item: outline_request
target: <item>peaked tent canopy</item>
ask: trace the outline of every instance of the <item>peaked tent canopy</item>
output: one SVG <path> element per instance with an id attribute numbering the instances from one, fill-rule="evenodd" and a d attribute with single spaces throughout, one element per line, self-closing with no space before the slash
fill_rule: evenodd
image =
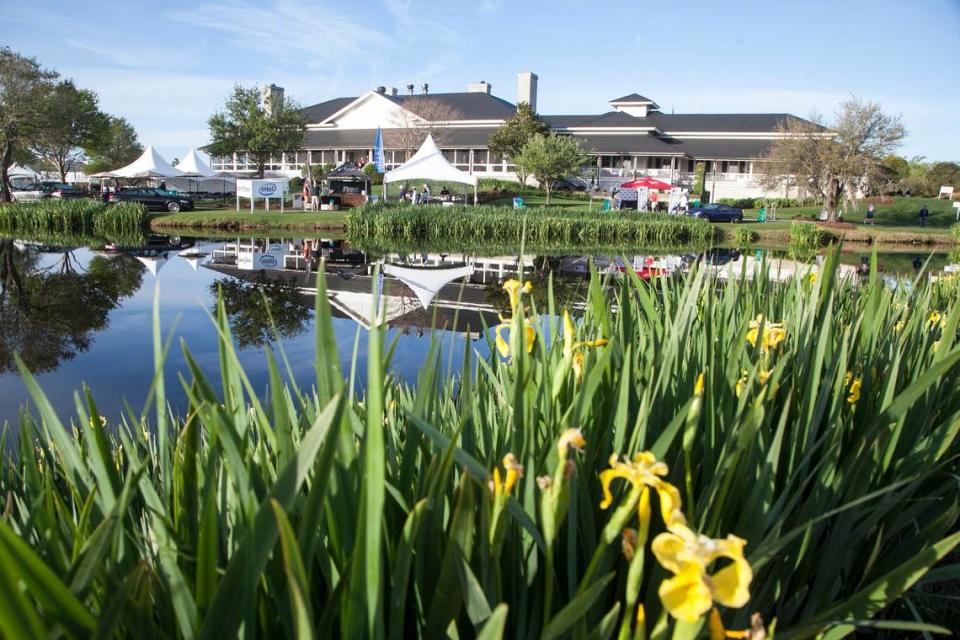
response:
<path id="1" fill-rule="evenodd" d="M 127 166 L 111 171 L 113 176 L 121 178 L 171 178 L 183 176 L 183 172 L 171 166 L 152 146 L 148 146 L 137 160 Z"/>
<path id="2" fill-rule="evenodd" d="M 452 182 L 471 185 L 476 188 L 478 181 L 476 176 L 457 169 L 446 160 L 430 135 L 428 135 L 418 151 L 406 162 L 395 170 L 387 172 L 384 176 L 384 184 L 400 181 L 427 180 Z"/>
<path id="3" fill-rule="evenodd" d="M 8 172 L 8 177 L 11 179 L 18 179 L 22 178 L 33 179 L 40 179 L 41 175 L 37 172 L 28 166 L 16 164 L 14 164 L 9 167 Z"/>
<path id="4" fill-rule="evenodd" d="M 212 170 L 200 156 L 196 149 L 192 147 L 177 166 L 176 169 L 192 177 L 212 177 L 218 175 L 216 171 Z"/>

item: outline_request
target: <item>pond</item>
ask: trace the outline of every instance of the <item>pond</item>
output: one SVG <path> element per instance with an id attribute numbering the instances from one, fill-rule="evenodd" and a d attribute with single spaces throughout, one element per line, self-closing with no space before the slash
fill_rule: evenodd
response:
<path id="1" fill-rule="evenodd" d="M 369 320 L 376 299 L 387 324 L 387 344 L 396 341 L 391 370 L 412 383 L 429 355 L 432 341 L 442 341 L 444 367 L 460 367 L 467 344 L 483 358 L 490 354 L 485 332 L 508 307 L 499 285 L 523 266 L 524 274 L 543 293 L 551 273 L 558 306 L 577 307 L 584 298 L 590 263 L 605 272 L 620 273 L 630 269 L 647 278 L 682 270 L 700 255 L 651 253 L 626 257 L 564 255 L 544 256 L 472 256 L 451 251 L 382 256 L 363 252 L 343 241 L 251 238 L 213 239 L 153 236 L 144 247 L 66 247 L 0 238 L 0 422 L 15 423 L 24 407 L 34 410 L 16 368 L 14 352 L 32 369 L 54 408 L 64 417 L 75 414 L 75 394 L 86 384 L 102 414 L 112 421 L 119 419 L 128 404 L 137 415 L 142 411 L 153 376 L 153 309 L 156 295 L 163 336 L 173 335 L 165 369 L 168 399 L 176 412 L 186 405 L 186 396 L 177 379 L 188 370 L 181 342 L 212 381 L 218 381 L 219 361 L 217 334 L 212 320 L 219 290 L 242 364 L 255 390 L 267 391 L 267 348 L 287 361 L 292 376 L 303 389 L 314 381 L 314 309 L 317 267 L 325 270 L 341 369 L 348 375 L 355 348 L 359 370 L 355 386 L 362 387 Z M 734 272 L 764 256 L 775 256 L 785 274 L 801 266 L 776 251 L 715 249 L 705 255 L 718 268 Z M 913 274 L 913 261 L 931 259 L 931 269 L 941 270 L 948 261 L 947 254 L 909 253 L 880 255 L 880 265 L 890 273 Z M 866 254 L 847 253 L 842 260 L 853 271 Z M 374 278 L 374 264 L 389 263 L 385 277 Z"/>

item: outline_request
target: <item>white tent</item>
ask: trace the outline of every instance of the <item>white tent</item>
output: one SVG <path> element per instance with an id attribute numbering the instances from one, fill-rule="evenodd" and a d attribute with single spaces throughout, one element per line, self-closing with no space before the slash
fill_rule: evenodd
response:
<path id="1" fill-rule="evenodd" d="M 12 164 L 8 170 L 8 175 L 11 180 L 16 179 L 23 179 L 38 180 L 42 177 L 40 174 L 29 167 L 16 164 Z"/>
<path id="2" fill-rule="evenodd" d="M 443 287 L 457 279 L 471 276 L 475 272 L 472 265 L 459 268 L 424 268 L 402 267 L 388 264 L 383 267 L 383 273 L 396 277 L 413 290 L 424 309 L 428 309 L 434 297 Z"/>
<path id="3" fill-rule="evenodd" d="M 218 175 L 217 172 L 213 171 L 200 156 L 196 149 L 192 148 L 188 152 L 186 156 L 180 161 L 176 168 L 181 171 L 192 176 L 201 177 L 212 177 Z"/>
<path id="4" fill-rule="evenodd" d="M 387 184 L 395 182 L 420 180 L 453 182 L 473 186 L 475 194 L 474 203 L 475 205 L 478 180 L 476 176 L 457 169 L 446 160 L 429 134 L 418 151 L 405 163 L 396 169 L 384 174 L 384 197 L 386 197 Z"/>
<path id="5" fill-rule="evenodd" d="M 175 168 L 182 171 L 184 175 L 178 178 L 174 178 L 167 181 L 167 188 L 180 191 L 191 192 L 227 193 L 229 185 L 231 191 L 236 189 L 236 177 L 212 170 L 202 158 L 196 149 L 190 149 L 187 154 Z"/>
<path id="6" fill-rule="evenodd" d="M 152 146 L 148 146 L 137 160 L 127 166 L 111 171 L 114 176 L 122 178 L 170 178 L 183 176 L 183 172 L 171 166 Z"/>

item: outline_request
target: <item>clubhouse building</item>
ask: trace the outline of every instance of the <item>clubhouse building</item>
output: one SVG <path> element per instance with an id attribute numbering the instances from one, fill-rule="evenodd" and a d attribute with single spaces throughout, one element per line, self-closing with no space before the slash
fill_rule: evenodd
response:
<path id="1" fill-rule="evenodd" d="M 705 188 L 712 192 L 712 199 L 725 198 L 796 195 L 794 191 L 765 192 L 755 180 L 763 158 L 780 135 L 778 125 L 797 116 L 784 113 L 748 114 L 670 114 L 662 112 L 655 100 L 633 93 L 609 101 L 610 111 L 589 115 L 539 115 L 556 134 L 575 136 L 596 163 L 584 170 L 583 179 L 596 181 L 598 172 L 601 189 L 634 177 L 651 176 L 685 188 L 693 188 L 695 163 L 705 164 Z M 382 128 L 386 169 L 398 168 L 415 149 L 409 149 L 412 129 L 429 129 L 447 160 L 460 169 L 484 178 L 516 179 L 515 166 L 488 151 L 488 137 L 516 111 L 516 104 L 494 95 L 490 83 L 469 84 L 465 92 L 429 93 L 425 84 L 417 94 L 409 84 L 406 93 L 382 86 L 356 97 L 335 98 L 302 109 L 308 124 L 302 148 L 273 158 L 266 170 L 289 175 L 299 175 L 305 165 L 362 163 L 371 157 L 377 127 Z M 531 72 L 518 73 L 517 102 L 527 102 L 536 110 L 538 77 Z M 240 173 L 255 170 L 243 154 L 212 158 L 213 170 Z M 267 100 L 283 92 L 281 88 L 271 85 L 264 89 Z"/>

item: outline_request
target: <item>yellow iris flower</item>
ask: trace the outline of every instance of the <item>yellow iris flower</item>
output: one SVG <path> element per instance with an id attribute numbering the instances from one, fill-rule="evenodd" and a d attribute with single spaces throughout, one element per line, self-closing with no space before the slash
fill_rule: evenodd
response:
<path id="1" fill-rule="evenodd" d="M 710 640 L 717 640 L 750 638 L 751 634 L 750 630 L 727 630 L 723 625 L 718 609 L 712 608 L 709 618 L 709 624 Z"/>
<path id="2" fill-rule="evenodd" d="M 897 322 L 896 323 L 894 327 L 894 328 L 897 333 L 902 332 L 905 326 L 905 321 L 901 320 Z"/>
<path id="3" fill-rule="evenodd" d="M 530 293 L 533 288 L 531 282 L 527 281 L 522 284 L 516 279 L 509 279 L 503 283 L 502 287 L 509 297 L 511 311 L 514 315 L 520 302 L 521 293 Z"/>
<path id="4" fill-rule="evenodd" d="M 657 460 L 654 454 L 648 451 L 636 454 L 631 461 L 620 462 L 616 453 L 610 456 L 610 468 L 599 473 L 604 497 L 599 506 L 605 510 L 614 502 L 610 487 L 614 479 L 620 478 L 629 481 L 635 488 L 641 486 L 651 488 L 658 492 L 662 518 L 668 527 L 674 522 L 685 523 L 685 518 L 681 511 L 681 500 L 679 491 L 673 485 L 661 479 L 669 472 L 666 464 Z M 640 513 L 642 521 L 645 514 Z"/>
<path id="5" fill-rule="evenodd" d="M 496 347 L 501 356 L 506 358 L 510 356 L 511 352 L 509 341 L 509 331 L 510 327 L 509 323 L 502 323 L 496 326 Z M 524 326 L 524 341 L 527 354 L 532 351 L 536 338 L 536 333 L 531 320 L 527 319 Z"/>
<path id="6" fill-rule="evenodd" d="M 859 400 L 861 396 L 861 390 L 862 380 L 858 376 L 857 378 L 853 379 L 849 387 L 849 395 L 846 401 L 851 404 L 856 404 Z"/>
<path id="7" fill-rule="evenodd" d="M 505 478 L 501 477 L 499 468 L 495 467 L 493 471 L 493 493 L 495 497 L 504 496 L 510 496 L 514 487 L 519 479 L 523 474 L 523 466 L 519 464 L 513 453 L 507 453 L 501 461 L 505 471 Z"/>
<path id="8" fill-rule="evenodd" d="M 563 347 L 562 354 L 565 359 L 569 360 L 577 381 L 581 380 L 583 376 L 585 358 L 582 349 L 599 347 L 608 344 L 608 340 L 600 338 L 595 340 L 576 342 L 576 330 L 568 311 L 564 309 L 563 318 Z"/>
<path id="9" fill-rule="evenodd" d="M 928 318 L 928 322 L 932 327 L 940 323 L 941 323 L 942 316 L 940 312 L 935 310 L 930 313 Z"/>
<path id="10" fill-rule="evenodd" d="M 578 451 L 582 451 L 586 445 L 585 439 L 580 429 L 575 428 L 571 428 L 564 431 L 558 441 L 557 448 L 561 456 L 566 456 L 569 448 L 572 447 Z"/>
<path id="11" fill-rule="evenodd" d="M 659 535 L 652 541 L 652 550 L 659 563 L 675 575 L 661 583 L 658 592 L 665 608 L 674 618 L 687 622 L 694 622 L 711 609 L 714 602 L 736 608 L 744 606 L 750 598 L 749 586 L 753 576 L 752 569 L 742 553 L 746 541 L 730 534 L 724 539 L 713 539 L 696 533 L 682 523 L 668 524 L 669 531 Z M 730 559 L 731 563 L 710 575 L 709 570 L 712 564 L 720 558 Z"/>
<path id="12" fill-rule="evenodd" d="M 762 351 L 767 351 L 779 345 L 786 338 L 787 333 L 782 324 L 784 323 L 764 322 L 763 315 L 761 314 L 756 316 L 755 320 L 750 321 L 746 339 L 752 346 L 756 346 L 759 338 Z M 761 325 L 763 329 L 761 336 L 760 332 Z"/>

